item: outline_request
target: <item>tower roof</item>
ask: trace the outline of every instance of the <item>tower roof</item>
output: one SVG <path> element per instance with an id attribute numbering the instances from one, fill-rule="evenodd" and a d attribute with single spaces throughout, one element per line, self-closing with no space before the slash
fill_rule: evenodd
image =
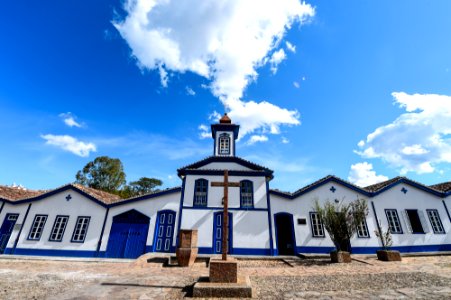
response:
<path id="1" fill-rule="evenodd" d="M 230 124 L 232 123 L 230 118 L 228 117 L 227 113 L 224 113 L 223 117 L 220 119 L 219 123 L 222 124 Z"/>

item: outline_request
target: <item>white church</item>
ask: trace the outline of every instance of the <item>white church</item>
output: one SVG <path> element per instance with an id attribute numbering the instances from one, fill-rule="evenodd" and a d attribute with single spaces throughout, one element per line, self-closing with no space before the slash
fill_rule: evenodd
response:
<path id="1" fill-rule="evenodd" d="M 178 233 L 181 229 L 197 229 L 199 237 L 198 244 L 200 254 L 213 254 L 221 252 L 222 235 L 223 187 L 212 186 L 212 182 L 223 181 L 224 170 L 229 170 L 229 181 L 240 182 L 239 187 L 229 187 L 229 253 L 233 255 L 260 255 L 264 256 L 293 255 L 301 253 L 327 253 L 335 248 L 313 207 L 314 201 L 352 201 L 361 197 L 368 201 L 369 213 L 351 241 L 352 254 L 373 254 L 382 246 L 374 232 L 380 230 L 390 230 L 393 238 L 393 249 L 403 252 L 428 252 L 451 251 L 451 182 L 427 186 L 400 176 L 368 187 L 359 187 L 334 176 L 325 177 L 292 193 L 269 188 L 274 171 L 236 156 L 235 142 L 239 133 L 239 125 L 233 124 L 228 116 L 224 115 L 218 124 L 211 125 L 213 141 L 213 155 L 202 160 L 178 169 L 181 186 L 129 199 L 121 199 L 115 195 L 74 184 L 70 184 L 48 191 L 34 191 L 0 185 L 0 254 L 125 258 L 135 258 L 147 252 L 175 253 Z"/>

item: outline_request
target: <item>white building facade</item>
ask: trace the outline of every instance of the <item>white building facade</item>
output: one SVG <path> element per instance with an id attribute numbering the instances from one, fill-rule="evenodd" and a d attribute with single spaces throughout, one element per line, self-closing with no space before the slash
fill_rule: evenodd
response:
<path id="1" fill-rule="evenodd" d="M 359 226 L 357 234 L 351 239 L 352 253 L 375 253 L 382 245 L 374 232 L 390 230 L 393 238 L 393 248 L 402 252 L 426 252 L 451 251 L 451 182 L 427 186 L 403 177 L 398 177 L 369 187 L 361 188 L 334 176 L 327 176 L 293 193 L 270 190 L 269 185 L 274 171 L 236 156 L 235 143 L 239 133 L 239 126 L 232 123 L 226 114 L 218 124 L 212 124 L 213 155 L 202 160 L 179 169 L 178 174 L 182 181 L 182 186 L 129 199 L 120 199 L 116 196 L 89 188 L 71 184 L 47 192 L 25 191 L 9 187 L 0 187 L 0 254 L 40 255 L 94 257 L 134 258 L 148 252 L 174 253 L 178 243 L 177 236 L 180 229 L 198 229 L 199 254 L 219 254 L 222 248 L 223 204 L 223 188 L 211 183 L 224 181 L 224 170 L 228 170 L 230 182 L 240 183 L 238 187 L 229 187 L 229 253 L 233 255 L 296 255 L 300 253 L 327 253 L 335 248 L 313 207 L 315 200 L 322 204 L 326 201 L 347 202 L 362 198 L 368 201 L 369 213 L 364 223 Z"/>

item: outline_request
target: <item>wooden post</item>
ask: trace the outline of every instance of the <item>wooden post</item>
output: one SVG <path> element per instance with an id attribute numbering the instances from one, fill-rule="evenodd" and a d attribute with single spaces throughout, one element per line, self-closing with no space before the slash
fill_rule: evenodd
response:
<path id="1" fill-rule="evenodd" d="M 227 260 L 228 240 L 228 224 L 229 226 L 228 219 L 228 170 L 224 170 L 224 201 L 223 216 L 222 237 L 222 260 L 226 261 Z"/>

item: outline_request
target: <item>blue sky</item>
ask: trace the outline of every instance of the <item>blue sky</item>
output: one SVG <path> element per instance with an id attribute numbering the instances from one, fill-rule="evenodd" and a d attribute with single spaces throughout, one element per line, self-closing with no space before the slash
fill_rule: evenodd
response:
<path id="1" fill-rule="evenodd" d="M 40 1 L 18 1 L 3 2 L 0 18 L 0 184 L 20 184 L 33 189 L 52 188 L 74 181 L 76 172 L 97 156 L 106 155 L 122 159 L 129 182 L 143 176 L 161 178 L 166 187 L 181 185 L 175 170 L 212 154 L 212 139 L 207 138 L 210 124 L 225 111 L 242 127 L 236 155 L 273 169 L 276 173 L 270 187 L 293 191 L 326 175 L 333 174 L 363 186 L 400 175 L 428 184 L 449 181 L 451 176 L 451 25 L 449 1 L 307 1 L 205 1 L 201 7 L 194 1 L 175 2 L 171 1 Z"/>

